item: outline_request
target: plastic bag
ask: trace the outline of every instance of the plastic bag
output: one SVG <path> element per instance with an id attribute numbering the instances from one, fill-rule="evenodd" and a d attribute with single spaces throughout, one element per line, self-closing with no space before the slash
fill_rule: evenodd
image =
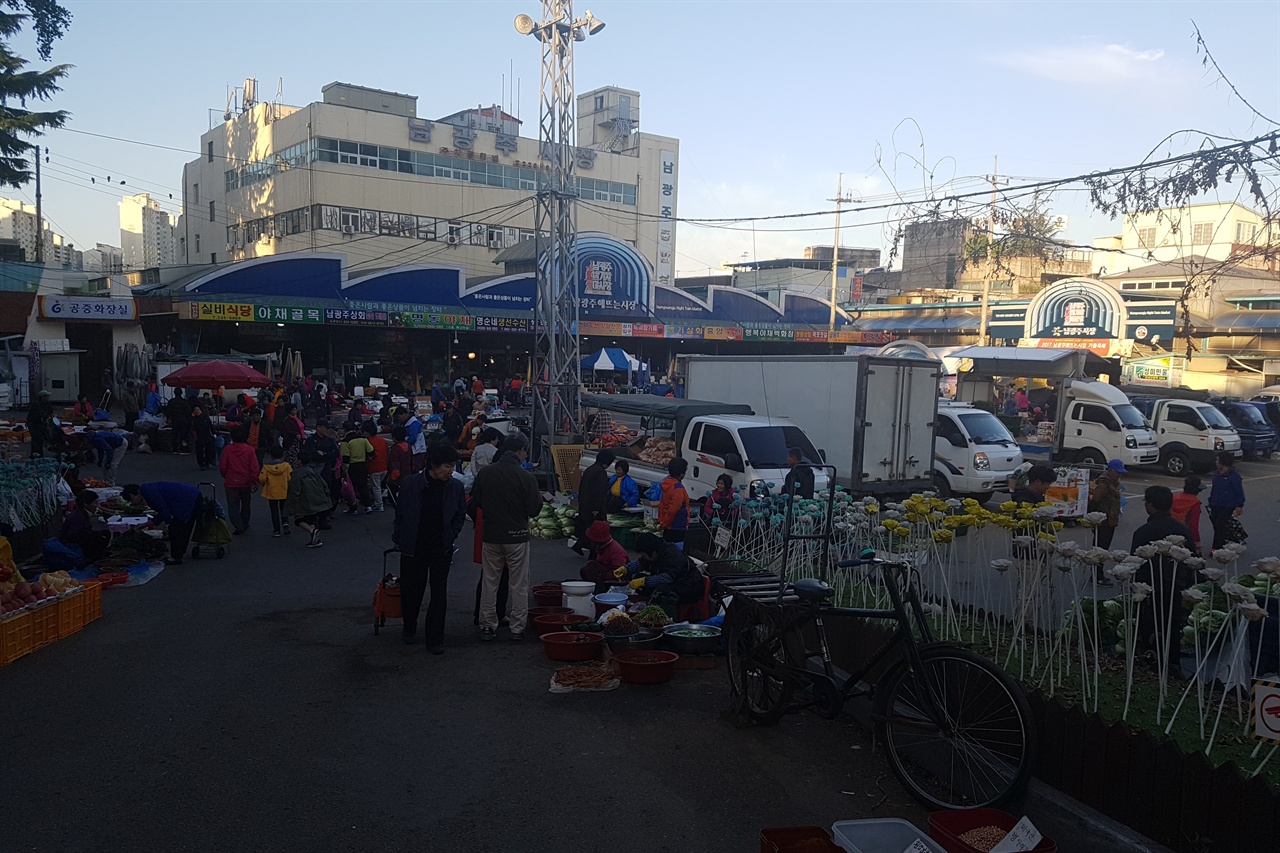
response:
<path id="1" fill-rule="evenodd" d="M 355 504 L 357 500 L 355 489 L 349 474 L 344 474 L 341 489 L 341 499 L 348 504 Z"/>
<path id="2" fill-rule="evenodd" d="M 647 500 L 653 501 L 657 501 L 661 500 L 662 495 L 660 483 L 654 483 L 646 491 L 644 495 Z"/>
<path id="3" fill-rule="evenodd" d="M 76 569 L 82 568 L 86 564 L 86 559 L 82 549 L 78 546 L 66 543 L 56 537 L 51 537 L 43 543 L 43 557 L 51 570 Z"/>

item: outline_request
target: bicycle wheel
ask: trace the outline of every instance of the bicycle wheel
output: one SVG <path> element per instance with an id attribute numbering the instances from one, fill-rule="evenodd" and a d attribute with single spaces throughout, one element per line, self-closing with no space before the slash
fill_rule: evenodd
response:
<path id="1" fill-rule="evenodd" d="M 744 618 L 732 619 L 726 645 L 731 691 L 752 721 L 764 725 L 776 724 L 784 714 L 791 700 L 793 685 L 783 675 L 786 658 L 781 641 L 777 638 L 769 638 L 769 630 L 766 626 L 748 623 Z"/>
<path id="2" fill-rule="evenodd" d="M 998 666 L 982 656 L 962 649 L 938 646 L 921 648 L 922 667 L 918 672 L 903 664 L 888 675 L 877 705 L 877 727 L 896 777 L 915 798 L 927 805 L 945 809 L 999 806 L 1019 795 L 1028 784 L 1034 751 L 1034 737 L 1029 706 L 1021 689 Z"/>

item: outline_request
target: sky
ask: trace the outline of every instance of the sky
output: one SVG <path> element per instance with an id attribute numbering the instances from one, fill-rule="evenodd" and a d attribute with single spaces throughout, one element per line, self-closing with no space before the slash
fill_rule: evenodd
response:
<path id="1" fill-rule="evenodd" d="M 1196 52 L 1193 19 L 1225 73 L 1259 112 L 1280 118 L 1280 2 L 800 2 L 577 0 L 578 16 L 589 8 L 607 27 L 575 48 L 577 91 L 613 84 L 640 91 L 640 129 L 680 139 L 679 217 L 740 218 L 831 210 L 840 172 L 846 195 L 869 204 L 927 192 L 981 190 L 997 155 L 999 174 L 1013 182 L 1063 177 L 1140 162 L 1174 131 L 1190 128 L 1243 139 L 1274 129 L 1241 103 Z M 198 155 L 199 136 L 221 117 L 229 88 L 256 76 L 260 100 L 272 99 L 280 82 L 283 102 L 299 106 L 321 99 L 320 87 L 335 80 L 419 95 L 418 116 L 433 118 L 502 99 L 504 75 L 519 78 L 519 115 L 536 129 L 539 45 L 515 32 L 511 21 L 522 11 L 540 20 L 541 5 L 531 0 L 437 0 L 433 2 L 218 0 L 62 0 L 75 17 L 51 60 L 75 65 L 52 105 L 72 113 L 66 129 L 48 133 L 42 201 L 52 226 L 84 250 L 97 242 L 119 245 L 117 202 L 121 196 L 147 190 L 177 213 L 182 164 Z M 727 262 L 800 256 L 805 246 L 832 244 L 833 216 L 708 227 L 682 222 L 676 231 L 679 274 L 703 275 Z M 1090 209 L 1082 192 L 1052 198 L 1052 211 L 1068 219 L 1067 238 L 1080 244 L 1121 229 Z M 894 231 L 884 210 L 844 215 L 841 245 L 888 248 Z M 39 64 L 30 38 L 18 38 L 14 47 Z M 1198 136 L 1175 138 L 1173 151 L 1195 146 Z M 0 192 L 33 200 L 32 186 Z"/>

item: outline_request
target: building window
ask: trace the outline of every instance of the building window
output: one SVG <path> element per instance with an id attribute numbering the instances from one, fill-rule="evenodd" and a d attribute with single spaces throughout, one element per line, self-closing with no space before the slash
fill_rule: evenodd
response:
<path id="1" fill-rule="evenodd" d="M 214 144 L 212 140 L 207 143 L 207 158 L 208 162 L 214 162 Z"/>
<path id="2" fill-rule="evenodd" d="M 1192 234 L 1193 245 L 1207 245 L 1213 243 L 1213 234 L 1214 228 L 1213 223 L 1197 223 L 1193 225 L 1193 236 Z"/>
<path id="3" fill-rule="evenodd" d="M 596 95 L 594 101 L 594 106 L 595 110 L 599 111 L 604 109 L 604 102 L 605 100 L 603 95 Z"/>
<path id="4" fill-rule="evenodd" d="M 215 221 L 215 202 L 211 200 L 209 203 L 209 221 L 211 222 Z"/>
<path id="5" fill-rule="evenodd" d="M 345 208 L 340 210 L 340 224 L 342 232 L 353 233 L 360 231 L 360 211 L 356 209 L 347 209 Z"/>
<path id="6" fill-rule="evenodd" d="M 1137 229 L 1137 233 L 1139 245 L 1144 248 L 1156 248 L 1156 229 L 1153 227 Z"/>
<path id="7" fill-rule="evenodd" d="M 1152 282 L 1142 282 L 1137 284 L 1137 289 L 1142 290 L 1148 290 L 1152 289 Z"/>
<path id="8" fill-rule="evenodd" d="M 199 204 L 200 202 L 199 183 L 194 183 L 192 186 L 192 204 Z"/>
<path id="9" fill-rule="evenodd" d="M 197 231 L 194 241 L 195 251 L 198 255 L 201 251 L 200 244 L 200 235 Z"/>
<path id="10" fill-rule="evenodd" d="M 217 258 L 216 253 L 211 253 L 210 256 L 210 263 L 212 264 L 216 264 L 217 262 Z"/>
<path id="11" fill-rule="evenodd" d="M 1235 242 L 1240 243 L 1247 243 L 1251 242 L 1255 239 L 1257 229 L 1255 224 L 1239 222 L 1236 225 L 1236 237 Z"/>

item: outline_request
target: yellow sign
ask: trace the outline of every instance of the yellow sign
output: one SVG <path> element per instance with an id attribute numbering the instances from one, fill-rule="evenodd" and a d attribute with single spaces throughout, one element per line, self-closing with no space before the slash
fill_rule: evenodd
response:
<path id="1" fill-rule="evenodd" d="M 234 304 L 214 302 L 189 302 L 189 319 L 204 320 L 250 322 L 254 321 L 254 310 L 251 304 Z"/>

